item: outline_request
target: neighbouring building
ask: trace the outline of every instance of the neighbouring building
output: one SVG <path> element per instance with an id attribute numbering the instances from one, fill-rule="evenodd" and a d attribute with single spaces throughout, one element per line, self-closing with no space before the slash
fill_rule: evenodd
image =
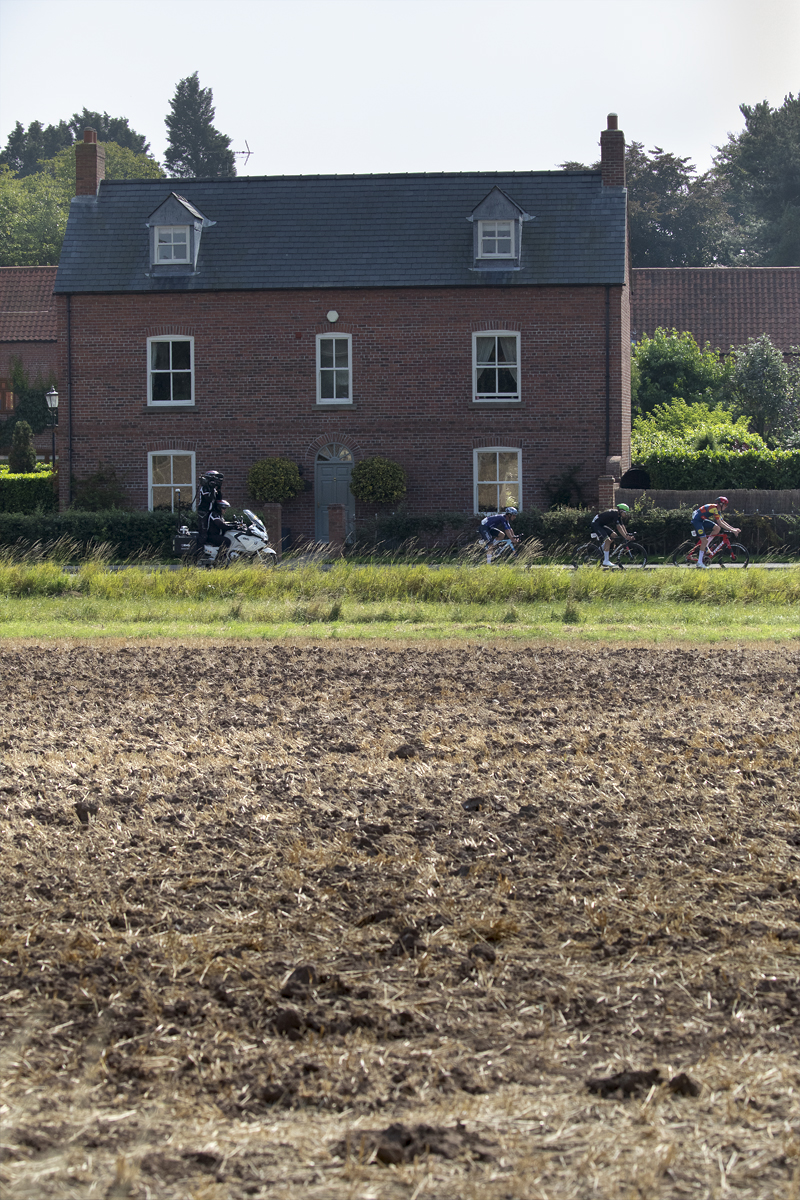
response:
<path id="1" fill-rule="evenodd" d="M 53 291 L 57 270 L 56 266 L 0 267 L 0 421 L 5 419 L 14 411 L 15 401 L 12 385 L 12 370 L 15 360 L 21 363 L 31 383 L 39 381 L 48 382 L 57 377 L 58 349 L 57 304 Z M 36 450 L 50 458 L 52 436 L 49 431 L 35 437 Z"/>
<path id="2" fill-rule="evenodd" d="M 800 267 L 710 267 L 706 268 L 633 268 L 630 273 L 631 295 L 631 330 L 633 341 L 644 335 L 652 336 L 657 327 L 691 333 L 702 348 L 707 343 L 726 354 L 730 348 L 767 333 L 775 344 L 788 355 L 793 347 L 800 347 Z"/>
<path id="3" fill-rule="evenodd" d="M 55 286 L 59 304 L 60 453 L 68 468 L 61 472 L 61 503 L 68 503 L 70 480 L 113 465 L 135 507 L 163 507 L 190 500 L 199 474 L 212 467 L 225 473 L 227 494 L 237 507 L 247 501 L 245 480 L 252 463 L 269 456 L 284 455 L 300 464 L 308 489 L 287 506 L 284 519 L 294 534 L 326 540 L 328 504 L 345 503 L 350 524 L 360 514 L 348 487 L 353 464 L 376 454 L 397 461 L 407 470 L 409 511 L 484 511 L 510 502 L 526 508 L 547 506 L 554 485 L 571 475 L 587 503 L 611 501 L 615 480 L 630 463 L 630 340 L 624 140 L 613 113 L 601 135 L 600 171 L 277 177 L 205 180 L 103 181 L 103 149 L 90 129 L 76 148 L 76 187 Z"/>

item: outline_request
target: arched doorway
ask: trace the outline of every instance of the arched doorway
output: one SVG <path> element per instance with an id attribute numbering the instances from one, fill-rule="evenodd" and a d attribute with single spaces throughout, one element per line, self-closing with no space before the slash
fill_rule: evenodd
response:
<path id="1" fill-rule="evenodd" d="M 341 504 L 345 506 L 347 535 L 351 534 L 354 528 L 355 510 L 355 499 L 349 487 L 353 464 L 352 452 L 345 445 L 333 441 L 321 448 L 317 455 L 315 465 L 315 539 L 320 542 L 329 541 L 328 520 L 328 505 Z"/>

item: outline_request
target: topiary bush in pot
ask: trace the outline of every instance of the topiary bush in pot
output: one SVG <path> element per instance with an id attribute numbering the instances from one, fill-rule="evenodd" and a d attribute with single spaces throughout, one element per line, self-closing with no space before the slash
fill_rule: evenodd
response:
<path id="1" fill-rule="evenodd" d="M 350 490 L 355 497 L 362 502 L 381 505 L 397 502 L 406 494 L 406 473 L 400 465 L 390 460 L 377 456 L 361 460 L 353 467 L 350 484 Z"/>
<path id="2" fill-rule="evenodd" d="M 256 501 L 272 503 L 285 503 L 305 490 L 305 484 L 296 463 L 283 457 L 275 457 L 257 462 L 251 467 L 247 479 L 247 489 L 250 496 Z"/>

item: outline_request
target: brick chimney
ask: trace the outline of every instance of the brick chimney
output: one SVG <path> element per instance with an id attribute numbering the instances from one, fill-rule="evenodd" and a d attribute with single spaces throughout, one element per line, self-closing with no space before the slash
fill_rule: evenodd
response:
<path id="1" fill-rule="evenodd" d="M 76 196 L 96 196 L 99 186 L 105 175 L 105 146 L 97 142 L 97 134 L 94 129 L 88 128 L 84 130 L 84 139 L 82 143 L 77 143 L 75 147 L 76 169 Z"/>
<path id="2" fill-rule="evenodd" d="M 625 139 L 624 132 L 618 129 L 618 118 L 616 113 L 609 113 L 607 120 L 607 129 L 602 131 L 600 136 L 601 152 L 601 169 L 603 185 L 625 187 Z"/>

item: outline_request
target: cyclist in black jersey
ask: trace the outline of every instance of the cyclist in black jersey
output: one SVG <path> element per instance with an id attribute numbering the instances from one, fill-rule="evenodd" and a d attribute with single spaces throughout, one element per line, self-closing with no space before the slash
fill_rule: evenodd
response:
<path id="1" fill-rule="evenodd" d="M 591 534 L 602 543 L 603 555 L 603 566 L 612 566 L 609 554 L 612 542 L 617 536 L 629 541 L 630 537 L 623 522 L 630 511 L 628 504 L 620 503 L 616 508 L 599 513 L 593 518 L 591 525 Z"/>

